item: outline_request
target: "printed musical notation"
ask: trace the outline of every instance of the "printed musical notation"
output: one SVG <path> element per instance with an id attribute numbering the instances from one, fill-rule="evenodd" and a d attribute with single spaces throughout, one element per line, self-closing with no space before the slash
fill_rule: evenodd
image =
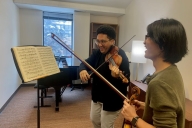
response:
<path id="1" fill-rule="evenodd" d="M 50 47 L 48 50 L 48 47 L 45 51 L 45 47 L 41 47 L 43 48 L 39 48 L 37 49 L 41 60 L 42 62 L 43 67 L 46 74 L 51 74 L 59 71 L 54 67 L 58 67 L 58 66 L 55 59 L 53 53 L 52 54 L 52 50 Z M 53 61 L 54 59 L 55 61 Z"/>
<path id="2" fill-rule="evenodd" d="M 28 46 L 24 47 L 17 47 L 13 48 L 15 53 L 15 56 L 17 60 L 18 64 L 19 67 L 24 80 L 27 81 L 35 80 L 38 78 L 39 78 L 50 75 L 60 72 L 57 64 L 55 59 L 51 48 L 49 47 L 39 47 Z"/>

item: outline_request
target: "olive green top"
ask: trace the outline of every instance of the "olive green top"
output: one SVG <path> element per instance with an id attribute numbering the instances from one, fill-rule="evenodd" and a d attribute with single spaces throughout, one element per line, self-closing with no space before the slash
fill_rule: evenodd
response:
<path id="1" fill-rule="evenodd" d="M 143 119 L 147 122 L 153 125 L 158 128 L 184 128 L 185 124 L 185 97 L 184 86 L 182 78 L 180 73 L 176 65 L 171 65 L 165 69 L 153 75 L 147 79 L 148 87 L 146 94 L 145 104 L 145 108 L 143 116 Z"/>

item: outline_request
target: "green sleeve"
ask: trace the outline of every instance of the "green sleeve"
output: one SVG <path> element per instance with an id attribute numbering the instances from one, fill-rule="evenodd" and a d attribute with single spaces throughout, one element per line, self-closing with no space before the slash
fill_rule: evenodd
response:
<path id="1" fill-rule="evenodd" d="M 177 128 L 177 116 L 176 111 L 177 113 L 178 104 L 176 96 L 176 94 L 173 90 L 168 84 L 158 80 L 154 80 L 156 81 L 151 81 L 150 84 L 148 92 L 149 92 L 149 101 L 150 99 L 149 107 L 151 107 L 153 111 L 153 125 L 157 127 L 158 128 L 162 127 L 165 128 Z"/>

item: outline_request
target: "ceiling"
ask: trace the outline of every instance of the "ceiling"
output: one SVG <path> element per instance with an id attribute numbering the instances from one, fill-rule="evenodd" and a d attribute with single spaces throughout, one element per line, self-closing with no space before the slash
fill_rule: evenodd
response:
<path id="1" fill-rule="evenodd" d="M 133 0 L 13 0 L 16 5 L 21 8 L 25 8 L 34 9 L 45 11 L 59 12 L 62 13 L 62 12 L 67 13 L 74 13 L 74 11 L 79 12 L 88 12 L 93 15 L 115 16 L 117 16 L 117 17 L 125 14 L 125 10 L 128 6 L 128 4 Z"/>
<path id="2" fill-rule="evenodd" d="M 132 0 L 48 0 L 51 1 L 56 1 L 69 2 L 73 3 L 88 4 L 102 6 L 114 7 L 119 8 L 126 8 L 128 5 Z"/>

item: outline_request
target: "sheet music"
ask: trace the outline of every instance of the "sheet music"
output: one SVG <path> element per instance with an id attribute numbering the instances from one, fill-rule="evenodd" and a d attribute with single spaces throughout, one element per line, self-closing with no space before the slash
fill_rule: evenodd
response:
<path id="1" fill-rule="evenodd" d="M 25 82 L 32 81 L 30 80 L 35 80 L 42 77 L 54 74 L 60 72 L 60 71 L 57 64 L 53 54 L 52 51 L 51 47 L 38 47 L 30 46 L 27 46 L 23 47 L 15 47 L 13 48 L 18 64 L 19 67 L 23 78 Z"/>
<path id="2" fill-rule="evenodd" d="M 16 54 L 17 61 L 18 59 L 19 66 L 23 74 L 22 77 L 23 75 L 24 80 L 32 80 L 38 77 L 39 76 L 44 76 L 45 74 L 43 70 L 42 66 L 39 59 L 38 54 L 37 54 L 35 49 L 33 48 L 35 47 L 18 47 L 14 49 L 18 52 L 16 52 L 17 56 Z"/>
<path id="3" fill-rule="evenodd" d="M 58 66 L 54 57 L 53 52 L 52 54 L 52 49 L 49 47 L 39 47 L 37 50 L 39 54 L 39 56 L 41 60 L 41 62 L 43 66 L 45 73 L 46 74 L 54 74 L 59 72 L 59 70 L 57 69 L 60 69 L 55 67 L 59 67 Z"/>

